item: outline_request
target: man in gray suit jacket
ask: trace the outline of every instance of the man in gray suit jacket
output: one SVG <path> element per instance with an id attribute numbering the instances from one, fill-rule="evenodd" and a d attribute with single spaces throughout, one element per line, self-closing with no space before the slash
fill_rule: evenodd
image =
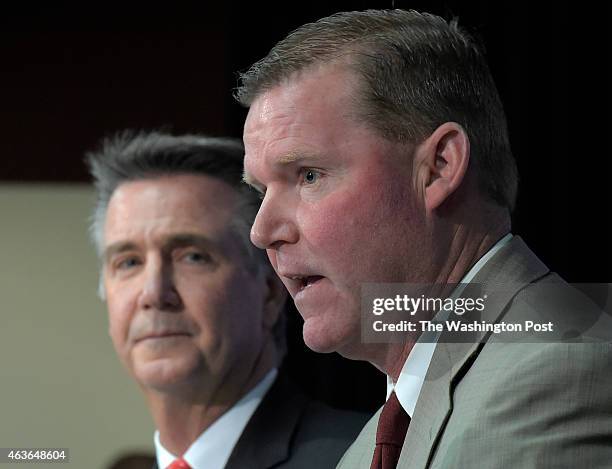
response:
<path id="1" fill-rule="evenodd" d="M 609 467 L 612 454 L 612 388 L 609 328 L 598 310 L 552 274 L 510 230 L 510 215 L 516 198 L 517 170 L 510 148 L 503 108 L 480 46 L 456 25 L 433 15 L 397 10 L 341 13 L 298 28 L 243 74 L 236 98 L 250 108 L 245 127 L 245 181 L 261 192 L 263 201 L 251 231 L 251 241 L 265 250 L 304 318 L 303 338 L 309 347 L 320 352 L 336 351 L 348 358 L 369 361 L 388 376 L 388 399 L 382 412 L 373 417 L 339 465 L 344 468 L 491 468 L 572 467 L 580 463 L 592 467 Z M 448 328 L 429 339 L 402 322 L 401 340 L 383 341 L 367 328 L 374 310 L 368 311 L 368 284 L 452 285 L 473 283 L 487 300 L 479 318 L 482 330 L 462 339 Z M 499 334 L 487 328 L 505 320 L 537 323 L 543 334 Z M 432 300 L 466 301 L 459 286 Z M 447 324 L 441 312 L 433 318 L 434 310 L 416 318 Z M 394 308 L 393 298 L 375 298 Z M 568 344 L 579 339 L 591 344 Z"/>
<path id="2" fill-rule="evenodd" d="M 511 334 L 478 332 L 468 341 L 457 341 L 449 332 L 438 341 L 413 412 L 397 468 L 559 468 L 570 467 L 607 468 L 612 457 L 612 380 L 609 375 L 612 364 L 612 321 L 585 296 L 565 283 L 536 257 L 519 237 L 514 236 L 490 258 L 472 280 L 481 289 L 479 294 L 498 298 L 493 306 L 484 309 L 480 319 L 492 324 L 525 324 L 526 320 L 538 324 L 553 324 L 553 332 L 542 334 Z M 377 413 L 366 426 L 338 467 L 345 468 L 370 468 L 376 435 Z"/>
<path id="3" fill-rule="evenodd" d="M 92 230 L 102 263 L 101 293 L 108 305 L 110 334 L 118 356 L 143 391 L 157 428 L 155 443 L 158 466 L 163 469 L 286 468 L 333 467 L 365 422 L 363 414 L 331 409 L 302 395 L 279 368 L 285 351 L 283 308 L 287 293 L 263 254 L 249 243 L 248 233 L 259 203 L 258 197 L 241 182 L 243 150 L 240 141 L 191 135 L 177 136 L 153 132 L 134 134 L 124 133 L 105 141 L 101 149 L 88 155 L 98 194 Z"/>

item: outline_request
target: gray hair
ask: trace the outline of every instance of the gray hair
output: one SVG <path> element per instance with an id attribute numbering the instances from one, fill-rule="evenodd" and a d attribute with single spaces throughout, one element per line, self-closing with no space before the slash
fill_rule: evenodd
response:
<path id="1" fill-rule="evenodd" d="M 476 171 L 480 192 L 497 204 L 511 211 L 515 204 L 518 180 L 517 168 L 510 147 L 504 110 L 481 47 L 464 31 L 459 28 L 456 20 L 449 22 L 437 16 L 412 10 L 369 10 L 338 13 L 300 27 L 274 46 L 266 56 L 241 75 L 241 83 L 235 93 L 236 99 L 247 108 L 260 95 L 310 67 L 327 63 L 343 63 L 360 78 L 360 88 L 355 99 L 359 117 L 388 140 L 418 144 L 444 122 L 455 121 L 464 127 L 471 142 L 472 154 L 470 166 Z"/>
<path id="2" fill-rule="evenodd" d="M 254 271 L 265 270 L 271 274 L 272 270 L 264 250 L 257 249 L 250 241 L 250 230 L 261 202 L 259 195 L 242 182 L 244 149 L 241 142 L 236 139 L 207 137 L 199 135 L 187 135 L 175 136 L 160 132 L 136 132 L 127 130 L 103 140 L 99 150 L 86 153 L 86 161 L 93 177 L 97 195 L 96 204 L 90 226 L 90 235 L 101 258 L 103 251 L 103 232 L 109 202 L 116 189 L 123 183 L 169 175 L 186 174 L 199 174 L 216 178 L 230 185 L 239 194 L 239 201 L 235 216 L 232 221 L 235 232 L 240 236 L 245 252 L 248 267 Z M 285 349 L 285 320 L 283 312 L 272 331 L 280 353 Z M 99 294 L 104 299 L 103 284 L 100 282 Z"/>

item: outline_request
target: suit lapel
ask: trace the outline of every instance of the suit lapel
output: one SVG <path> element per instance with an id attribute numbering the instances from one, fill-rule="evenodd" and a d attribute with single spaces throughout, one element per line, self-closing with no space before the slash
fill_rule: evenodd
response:
<path id="1" fill-rule="evenodd" d="M 298 391 L 281 372 L 276 381 L 264 398 L 258 408 L 249 421 L 235 447 L 226 465 L 226 469 L 241 469 L 246 467 L 254 469 L 267 469 L 287 460 L 290 455 L 290 443 L 301 418 L 302 413 L 308 401 L 307 397 Z"/>
<path id="2" fill-rule="evenodd" d="M 450 412 L 450 405 L 449 384 L 451 379 L 450 368 L 450 358 L 445 350 L 441 350 L 439 346 L 435 350 L 427 375 L 420 392 L 414 414 L 411 420 L 398 464 L 398 468 L 402 467 L 417 468 L 425 467 L 434 442 L 443 426 Z"/>
<path id="3" fill-rule="evenodd" d="M 453 386 L 465 373 L 482 348 L 490 333 L 480 332 L 471 337 L 469 341 L 459 343 L 444 339 L 444 335 L 437 345 L 419 396 L 398 464 L 398 468 L 426 468 L 452 409 L 452 396 Z M 500 321 L 506 308 L 512 298 L 521 288 L 548 273 L 548 269 L 529 249 L 519 236 L 515 236 L 494 255 L 477 274 L 471 283 L 476 288 L 482 288 L 480 294 L 492 293 L 489 297 L 492 301 L 487 303 L 482 318 L 488 322 Z"/>

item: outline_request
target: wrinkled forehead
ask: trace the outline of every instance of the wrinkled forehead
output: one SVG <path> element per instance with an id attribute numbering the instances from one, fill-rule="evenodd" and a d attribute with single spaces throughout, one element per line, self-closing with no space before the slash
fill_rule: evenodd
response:
<path id="1" fill-rule="evenodd" d="M 157 230 L 168 231 L 185 229 L 215 232 L 224 231 L 234 217 L 238 196 L 237 192 L 228 184 L 216 178 L 202 175 L 182 175 L 162 176 L 125 182 L 114 191 L 107 208 L 104 227 L 104 242 L 108 243 L 118 237 L 125 236 L 131 233 L 150 232 Z"/>
<path id="2" fill-rule="evenodd" d="M 109 206 L 145 207 L 163 212 L 172 213 L 171 207 L 178 206 L 182 208 L 209 212 L 226 211 L 235 205 L 239 193 L 231 185 L 219 178 L 212 175 L 184 172 L 178 173 L 165 173 L 146 175 L 142 177 L 121 182 L 113 192 L 109 200 Z"/>

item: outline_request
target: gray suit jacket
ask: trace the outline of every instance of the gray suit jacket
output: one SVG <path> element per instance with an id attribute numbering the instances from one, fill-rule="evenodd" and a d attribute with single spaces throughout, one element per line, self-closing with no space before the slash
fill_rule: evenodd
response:
<path id="1" fill-rule="evenodd" d="M 547 340 L 530 338 L 530 343 L 519 343 L 501 340 L 488 332 L 466 343 L 444 343 L 443 339 L 437 345 L 408 430 L 397 467 L 404 469 L 472 469 L 507 468 L 511 469 L 562 468 L 612 468 L 612 319 L 554 274 L 532 253 L 520 238 L 516 236 L 493 256 L 473 280 L 485 289 L 504 285 L 504 292 L 493 305 L 481 313 L 487 321 L 519 321 L 530 319 L 536 322 L 555 322 L 556 337 Z M 370 468 L 379 410 L 366 425 L 338 465 L 342 469 Z M 590 343 L 570 343 L 564 338 L 579 330 Z M 547 282 L 545 295 L 539 287 Z"/>
<path id="2" fill-rule="evenodd" d="M 330 469 L 334 467 L 347 448 L 356 437 L 368 418 L 368 414 L 334 409 L 310 398 L 300 392 L 281 370 L 277 379 L 265 396 L 245 428 L 234 448 L 224 469 Z M 152 469 L 158 469 L 156 462 Z"/>

